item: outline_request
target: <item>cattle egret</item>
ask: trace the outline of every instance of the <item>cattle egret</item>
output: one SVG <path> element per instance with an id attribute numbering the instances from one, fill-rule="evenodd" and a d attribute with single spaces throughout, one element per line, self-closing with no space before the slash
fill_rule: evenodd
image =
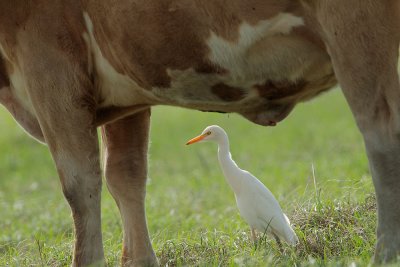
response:
<path id="1" fill-rule="evenodd" d="M 298 238 L 290 225 L 289 219 L 282 211 L 279 204 L 269 189 L 254 176 L 250 173 L 239 168 L 232 158 L 229 148 L 229 141 L 226 133 L 220 126 L 214 125 L 208 127 L 198 136 L 190 140 L 185 144 L 189 145 L 197 142 L 210 141 L 215 141 L 218 145 L 218 156 L 219 162 L 227 182 L 234 192 L 236 201 L 240 214 L 245 221 L 249 224 L 253 241 L 256 240 L 255 230 L 270 234 L 275 237 L 279 244 L 281 238 L 291 245 L 296 245 Z"/>

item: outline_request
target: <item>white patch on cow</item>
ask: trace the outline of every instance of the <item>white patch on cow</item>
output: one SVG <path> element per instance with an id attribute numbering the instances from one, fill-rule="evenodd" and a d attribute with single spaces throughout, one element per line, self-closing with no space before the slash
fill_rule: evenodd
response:
<path id="1" fill-rule="evenodd" d="M 175 70 L 167 69 L 167 73 L 171 80 L 171 86 L 168 88 L 159 88 L 155 87 L 151 90 L 155 95 L 166 100 L 170 103 L 181 105 L 186 105 L 188 101 L 193 104 L 196 101 L 209 104 L 214 101 L 218 101 L 218 99 L 215 95 L 210 92 L 210 88 L 221 80 L 221 77 L 215 74 L 204 74 L 198 73 L 192 68 L 184 70 Z M 197 92 L 195 101 L 193 99 L 193 92 Z"/>
<path id="2" fill-rule="evenodd" d="M 94 36 L 93 28 L 93 24 L 88 14 L 85 11 L 83 15 L 86 25 L 87 33 L 84 33 L 83 37 L 87 43 L 90 55 L 88 55 L 89 63 L 89 67 L 95 70 L 100 92 L 100 101 L 101 99 L 100 107 L 115 106 L 131 106 L 137 104 L 151 103 L 151 94 L 149 94 L 128 76 L 118 73 L 115 69 L 104 56 Z M 93 72 L 89 69 L 89 73 Z"/>
<path id="3" fill-rule="evenodd" d="M 273 76 L 268 70 L 260 69 L 260 64 L 264 67 L 270 65 L 272 70 L 278 68 L 274 58 L 265 59 L 261 58 L 266 53 L 275 54 L 278 60 L 286 59 L 282 57 L 281 51 L 272 45 L 278 42 L 273 38 L 285 35 L 289 35 L 293 28 L 304 25 L 303 19 L 288 13 L 282 13 L 270 19 L 261 21 L 254 26 L 244 22 L 239 29 L 239 39 L 235 41 L 226 40 L 212 32 L 208 41 L 208 45 L 211 51 L 210 56 L 210 60 L 223 68 L 228 70 L 235 84 L 240 83 L 241 81 L 260 82 L 265 81 L 266 76 Z M 262 51 L 263 45 L 269 42 L 272 43 L 269 51 Z M 254 55 L 254 50 L 257 50 L 258 55 Z M 271 62 L 264 62 L 269 59 Z M 285 65 L 287 65 L 287 61 L 284 61 Z M 244 84 L 245 87 L 250 84 Z"/>
<path id="4" fill-rule="evenodd" d="M 193 68 L 182 70 L 175 70 L 167 69 L 167 73 L 171 79 L 171 86 L 168 88 L 153 88 L 152 91 L 154 95 L 161 99 L 167 104 L 203 110 L 216 110 L 228 112 L 234 112 L 242 106 L 256 104 L 255 98 L 260 98 L 248 87 L 244 86 L 238 87 L 243 91 L 244 95 L 243 99 L 237 101 L 227 102 L 221 100 L 216 94 L 211 91 L 212 87 L 218 84 L 224 84 L 228 86 L 237 87 L 237 84 L 231 83 L 231 79 L 225 75 L 217 74 L 205 74 L 196 72 Z"/>
<path id="5" fill-rule="evenodd" d="M 220 74 L 211 73 L 207 74 L 196 72 L 192 67 L 184 70 L 168 69 L 167 73 L 171 79 L 171 88 L 153 88 L 153 93 L 165 103 L 205 110 L 216 110 L 230 112 L 236 112 L 240 111 L 244 113 L 248 110 L 257 109 L 262 109 L 266 100 L 261 97 L 256 85 L 262 85 L 269 81 L 283 81 L 288 83 L 300 80 L 307 80 L 314 81 L 326 75 L 321 74 L 321 69 L 315 67 L 324 65 L 330 59 L 324 51 L 315 46 L 302 36 L 292 33 L 293 28 L 303 26 L 304 22 L 302 18 L 286 13 L 282 13 L 270 19 L 262 21 L 255 25 L 244 23 L 239 27 L 237 40 L 227 40 L 211 32 L 210 37 L 206 41 L 210 49 L 209 60 L 218 66 L 228 71 Z M 220 98 L 212 89 L 216 84 L 223 84 L 243 91 L 244 95 L 242 100 L 227 102 Z M 267 116 L 263 115 L 261 119 Z"/>

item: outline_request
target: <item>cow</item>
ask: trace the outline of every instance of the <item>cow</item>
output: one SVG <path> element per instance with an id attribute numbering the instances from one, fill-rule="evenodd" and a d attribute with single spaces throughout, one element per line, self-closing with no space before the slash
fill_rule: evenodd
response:
<path id="1" fill-rule="evenodd" d="M 104 261 L 100 217 L 100 194 L 102 183 L 97 128 L 100 127 L 105 161 L 103 169 L 107 185 L 120 210 L 123 228 L 122 266 L 149 266 L 158 264 L 149 238 L 144 208 L 150 111 L 154 105 L 168 105 L 207 111 L 237 113 L 256 124 L 274 126 L 286 117 L 298 102 L 304 101 L 340 84 L 364 140 L 376 193 L 378 210 L 377 240 L 374 258 L 377 263 L 393 261 L 400 254 L 400 209 L 395 208 L 400 201 L 400 88 L 397 70 L 400 27 L 400 0 L 117 0 L 1 0 L 0 5 L 0 101 L 27 133 L 48 146 L 58 171 L 64 195 L 71 208 L 75 231 L 73 266 L 103 265 Z"/>

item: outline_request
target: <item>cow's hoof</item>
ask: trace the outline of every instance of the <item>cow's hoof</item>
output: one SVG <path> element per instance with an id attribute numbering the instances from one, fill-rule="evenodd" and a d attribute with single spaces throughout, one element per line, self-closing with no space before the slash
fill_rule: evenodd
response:
<path id="1" fill-rule="evenodd" d="M 375 252 L 374 257 L 374 262 L 377 264 L 394 263 L 392 262 L 400 261 L 400 237 L 396 234 L 394 235 L 389 235 L 386 238 L 382 237 L 379 238 L 377 243 Z"/>
<path id="2" fill-rule="evenodd" d="M 159 264 L 156 258 L 154 257 L 148 257 L 150 258 L 131 260 L 123 260 L 122 266 L 125 267 L 159 267 Z"/>

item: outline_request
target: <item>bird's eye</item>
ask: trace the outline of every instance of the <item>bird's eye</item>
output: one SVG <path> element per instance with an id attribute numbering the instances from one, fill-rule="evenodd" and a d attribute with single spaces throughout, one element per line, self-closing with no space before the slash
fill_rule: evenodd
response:
<path id="1" fill-rule="evenodd" d="M 210 135 L 211 135 L 211 131 L 210 131 L 205 134 Z"/>

